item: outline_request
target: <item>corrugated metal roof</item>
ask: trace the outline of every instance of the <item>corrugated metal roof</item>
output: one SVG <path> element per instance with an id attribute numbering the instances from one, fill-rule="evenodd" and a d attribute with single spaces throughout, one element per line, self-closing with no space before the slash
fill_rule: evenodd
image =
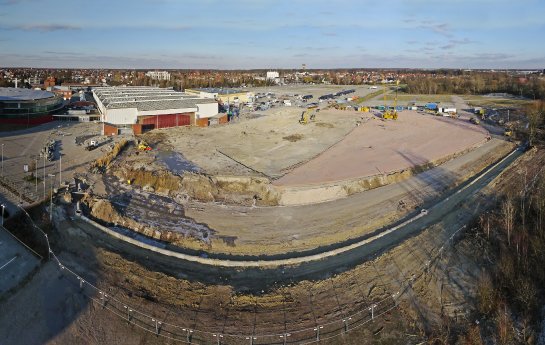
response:
<path id="1" fill-rule="evenodd" d="M 168 89 L 163 89 L 152 87 L 100 87 L 93 90 L 96 95 L 102 104 L 108 109 L 136 108 L 140 111 L 165 110 L 168 109 L 180 109 L 197 108 L 197 104 L 217 103 L 214 99 L 199 98 L 194 95 L 192 95 Z"/>

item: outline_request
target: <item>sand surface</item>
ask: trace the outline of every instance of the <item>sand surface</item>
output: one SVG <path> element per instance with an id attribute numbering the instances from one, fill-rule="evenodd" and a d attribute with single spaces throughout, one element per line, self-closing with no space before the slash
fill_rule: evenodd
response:
<path id="1" fill-rule="evenodd" d="M 467 121 L 421 114 L 414 111 L 402 111 L 397 121 L 385 121 L 371 114 L 367 116 L 368 120 L 351 132 L 341 141 L 312 160 L 294 169 L 289 173 L 274 182 L 274 184 L 287 186 L 317 184 L 388 173 L 405 169 L 439 159 L 460 152 L 484 142 L 489 134 L 485 129 L 480 126 L 471 124 Z"/>

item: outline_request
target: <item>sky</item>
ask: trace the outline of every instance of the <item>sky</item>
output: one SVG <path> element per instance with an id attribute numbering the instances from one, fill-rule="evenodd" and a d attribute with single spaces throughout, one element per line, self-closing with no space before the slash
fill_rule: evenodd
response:
<path id="1" fill-rule="evenodd" d="M 501 68 L 545 69 L 545 0 L 288 0 L 85 0 L 0 0 L 0 66 L 9 67 L 179 69 L 251 69 L 300 68 L 303 63 L 310 69 L 325 68 Z"/>

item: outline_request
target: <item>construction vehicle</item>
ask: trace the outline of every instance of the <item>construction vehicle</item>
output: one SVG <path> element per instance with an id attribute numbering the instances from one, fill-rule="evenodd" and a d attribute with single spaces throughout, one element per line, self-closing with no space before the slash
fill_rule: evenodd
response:
<path id="1" fill-rule="evenodd" d="M 361 112 L 369 112 L 370 110 L 370 108 L 365 106 L 364 107 L 360 107 L 359 110 Z"/>
<path id="2" fill-rule="evenodd" d="M 141 151 L 148 151 L 152 150 L 150 146 L 143 140 L 141 140 L 137 147 L 138 150 Z"/>
<path id="3" fill-rule="evenodd" d="M 476 117 L 471 117 L 470 120 L 470 122 L 476 125 L 479 125 L 480 123 L 479 119 L 475 118 Z"/>
<path id="4" fill-rule="evenodd" d="M 319 110 L 317 106 L 310 106 L 312 107 L 308 107 L 301 115 L 301 117 L 299 121 L 300 124 L 307 124 L 310 122 L 315 120 L 316 114 Z"/>
<path id="5" fill-rule="evenodd" d="M 398 116 L 397 109 L 397 97 L 398 91 L 399 79 L 396 83 L 396 91 L 394 100 L 393 109 L 391 110 L 386 104 L 386 85 L 384 88 L 384 100 L 385 106 L 384 104 L 385 109 L 382 115 L 383 120 L 384 119 L 388 119 L 397 120 Z"/>
<path id="6" fill-rule="evenodd" d="M 510 129 L 505 129 L 504 134 L 506 137 L 511 137 L 512 135 L 512 130 Z"/>
<path id="7" fill-rule="evenodd" d="M 98 142 L 94 140 L 90 141 L 89 145 L 87 145 L 86 150 L 91 151 L 97 148 L 98 148 Z"/>

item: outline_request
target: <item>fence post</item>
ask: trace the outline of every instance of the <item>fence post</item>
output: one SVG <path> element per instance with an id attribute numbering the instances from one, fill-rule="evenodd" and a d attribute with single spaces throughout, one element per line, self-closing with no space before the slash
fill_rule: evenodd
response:
<path id="1" fill-rule="evenodd" d="M 316 341 L 319 342 L 320 340 L 320 329 L 323 329 L 323 326 L 318 326 L 314 328 L 314 330 L 316 333 Z"/>
<path id="2" fill-rule="evenodd" d="M 124 305 L 124 307 L 127 311 L 127 320 L 130 325 L 130 312 L 133 310 L 128 307 L 129 306 Z"/>

